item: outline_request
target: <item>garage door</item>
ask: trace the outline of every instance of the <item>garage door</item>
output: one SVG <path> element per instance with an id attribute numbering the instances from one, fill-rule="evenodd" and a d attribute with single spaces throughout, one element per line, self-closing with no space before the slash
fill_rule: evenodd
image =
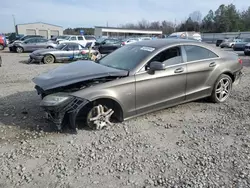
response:
<path id="1" fill-rule="evenodd" d="M 48 31 L 46 30 L 39 30 L 39 35 L 40 35 L 46 38 L 47 40 L 48 36 Z"/>
<path id="2" fill-rule="evenodd" d="M 36 35 L 36 30 L 32 29 L 26 29 L 26 34 L 29 35 Z"/>
<path id="3" fill-rule="evenodd" d="M 54 36 L 59 36 L 59 31 L 57 30 L 51 30 L 51 35 Z"/>

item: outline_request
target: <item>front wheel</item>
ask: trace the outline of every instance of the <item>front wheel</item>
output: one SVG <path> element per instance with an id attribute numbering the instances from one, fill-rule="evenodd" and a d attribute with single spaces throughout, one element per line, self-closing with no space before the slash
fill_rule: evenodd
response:
<path id="1" fill-rule="evenodd" d="M 219 103 L 225 102 L 229 97 L 231 93 L 232 87 L 232 80 L 230 76 L 223 74 L 221 75 L 220 75 L 215 84 L 210 98 L 212 102 Z"/>
<path id="2" fill-rule="evenodd" d="M 21 47 L 16 47 L 16 52 L 19 53 L 23 53 L 24 51 L 25 50 Z"/>
<path id="3" fill-rule="evenodd" d="M 1 43 L 0 46 L 0 50 L 4 50 L 4 47 Z"/>
<path id="4" fill-rule="evenodd" d="M 105 128 L 106 128 L 112 125 L 111 121 L 111 117 L 114 112 L 114 111 L 106 106 L 100 104 L 95 106 L 94 106 L 88 111 L 86 120 L 86 124 L 92 129 L 99 130 Z"/>
<path id="5" fill-rule="evenodd" d="M 49 55 L 45 55 L 44 59 L 43 57 L 43 62 L 46 64 L 50 64 L 54 63 L 55 59 L 53 55 L 47 54 Z"/>
<path id="6" fill-rule="evenodd" d="M 244 52 L 245 57 L 246 56 L 249 56 L 250 54 L 250 52 Z"/>

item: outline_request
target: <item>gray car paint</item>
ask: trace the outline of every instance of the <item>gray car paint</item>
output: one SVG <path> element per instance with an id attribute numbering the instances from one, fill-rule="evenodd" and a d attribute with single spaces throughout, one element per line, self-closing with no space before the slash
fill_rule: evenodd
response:
<path id="1" fill-rule="evenodd" d="M 126 76 L 128 75 L 128 71 L 121 70 L 112 68 L 98 64 L 92 61 L 77 61 L 70 64 L 67 64 L 59 67 L 41 75 L 34 78 L 33 81 L 36 85 L 38 85 L 44 90 L 52 89 L 55 88 L 65 86 L 82 81 L 109 76 Z"/>
<path id="2" fill-rule="evenodd" d="M 34 43 L 30 43 L 26 44 L 24 42 L 26 41 L 22 41 L 22 42 L 16 44 L 15 46 L 17 47 L 21 47 L 23 48 L 25 52 L 27 52 L 31 51 L 31 52 L 36 50 L 45 48 L 49 47 L 53 47 L 53 48 L 57 46 L 53 41 L 41 42 Z M 39 41 L 39 38 L 38 39 Z"/>
<path id="3" fill-rule="evenodd" d="M 92 101 L 102 98 L 112 99 L 120 105 L 123 112 L 123 120 L 160 109 L 205 97 L 210 96 L 217 78 L 223 73 L 232 75 L 242 69 L 242 65 L 238 63 L 238 56 L 235 54 L 224 52 L 207 44 L 188 40 L 168 39 L 157 39 L 159 40 L 143 41 L 129 45 L 137 45 L 153 47 L 155 50 L 132 70 L 129 72 L 129 76 L 93 86 L 76 92 L 70 93 L 70 95 L 86 99 Z M 155 71 L 153 75 L 143 69 L 149 60 L 159 53 L 169 48 L 183 45 L 194 45 L 209 49 L 218 55 L 218 58 L 213 58 L 190 62 L 187 62 L 185 54 L 182 54 L 184 62 L 179 64 L 173 65 L 166 67 L 167 70 Z M 175 73 L 175 71 L 181 67 L 184 71 L 180 73 Z M 215 64 L 215 66 L 210 66 L 211 62 Z"/>

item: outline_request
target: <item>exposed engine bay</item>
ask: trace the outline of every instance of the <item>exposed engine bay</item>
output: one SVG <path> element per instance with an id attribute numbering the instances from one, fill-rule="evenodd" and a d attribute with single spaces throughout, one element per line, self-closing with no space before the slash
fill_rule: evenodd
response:
<path id="1" fill-rule="evenodd" d="M 109 77 L 99 78 L 94 79 L 81 82 L 72 84 L 65 86 L 60 87 L 47 90 L 43 90 L 42 88 L 37 85 L 35 86 L 35 90 L 36 88 L 38 94 L 43 98 L 48 95 L 55 93 L 62 92 L 71 93 L 69 92 L 74 92 L 87 88 L 95 86 L 95 85 L 111 81 L 116 79 L 120 79 L 122 77 L 118 77 L 110 76 Z"/>

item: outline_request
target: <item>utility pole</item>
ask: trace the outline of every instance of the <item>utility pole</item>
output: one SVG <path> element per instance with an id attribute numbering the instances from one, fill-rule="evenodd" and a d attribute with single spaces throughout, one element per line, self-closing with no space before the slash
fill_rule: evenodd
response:
<path id="1" fill-rule="evenodd" d="M 176 32 L 176 20 L 175 18 L 174 25 L 174 32 Z"/>
<path id="2" fill-rule="evenodd" d="M 16 23 L 14 14 L 12 14 L 13 20 L 14 28 L 15 34 L 16 32 Z"/>

